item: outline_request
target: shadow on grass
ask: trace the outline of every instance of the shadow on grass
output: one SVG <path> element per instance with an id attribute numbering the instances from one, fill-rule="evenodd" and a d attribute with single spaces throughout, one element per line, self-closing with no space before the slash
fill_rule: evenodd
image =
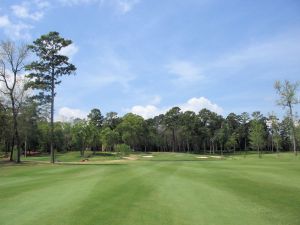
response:
<path id="1" fill-rule="evenodd" d="M 19 163 L 17 163 L 13 161 L 5 160 L 0 160 L 0 166 L 25 166 L 44 165 L 64 165 L 89 166 L 117 166 L 128 165 L 125 163 L 120 162 L 112 163 L 86 163 L 68 162 L 57 162 L 53 164 L 49 162 L 43 161 L 22 161 Z"/>
<path id="2" fill-rule="evenodd" d="M 127 165 L 129 164 L 121 163 L 105 163 L 101 164 L 93 163 L 82 164 L 78 163 L 63 163 L 65 162 L 61 163 L 61 162 L 59 163 L 55 163 L 55 165 L 71 165 L 75 166 L 73 165 L 80 166 L 122 166 Z"/>
<path id="3" fill-rule="evenodd" d="M 99 156 L 115 156 L 116 154 L 105 152 L 95 152 L 97 153 L 92 153 L 88 155 L 88 157 Z"/>
<path id="4" fill-rule="evenodd" d="M 4 160 L 0 160 L 0 166 L 18 166 L 31 165 L 46 164 L 47 164 L 47 162 L 39 161 L 22 161 L 18 163 L 14 161 Z"/>

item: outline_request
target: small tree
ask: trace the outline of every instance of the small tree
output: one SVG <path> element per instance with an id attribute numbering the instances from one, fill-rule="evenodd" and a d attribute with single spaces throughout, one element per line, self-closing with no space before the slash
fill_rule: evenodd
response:
<path id="1" fill-rule="evenodd" d="M 299 104 L 300 102 L 296 95 L 297 89 L 298 89 L 300 84 L 299 82 L 293 83 L 290 82 L 286 80 L 282 84 L 280 81 L 276 81 L 274 85 L 275 88 L 280 98 L 276 103 L 284 108 L 288 108 L 288 113 L 290 120 L 291 137 L 293 145 L 293 150 L 295 155 L 297 156 L 297 152 L 296 145 L 294 117 L 293 110 L 293 105 Z"/>
<path id="2" fill-rule="evenodd" d="M 90 130 L 88 124 L 86 120 L 78 119 L 77 118 L 74 124 L 71 129 L 72 137 L 72 142 L 75 147 L 80 149 L 80 153 L 81 157 L 84 157 L 84 153 L 87 146 L 90 135 Z"/>
<path id="3" fill-rule="evenodd" d="M 51 142 L 51 162 L 54 163 L 55 161 L 55 156 L 53 147 L 54 131 L 54 98 L 56 94 L 55 89 L 56 85 L 61 83 L 60 77 L 65 75 L 69 75 L 76 71 L 76 67 L 70 63 L 68 57 L 59 53 L 64 48 L 70 45 L 72 42 L 71 40 L 67 40 L 59 36 L 59 32 L 50 32 L 47 34 L 42 36 L 33 42 L 33 45 L 29 46 L 31 51 L 35 53 L 39 60 L 33 62 L 27 66 L 27 70 L 32 72 L 27 76 L 32 79 L 31 86 L 33 89 L 37 89 L 41 91 L 36 97 L 39 100 L 44 103 L 50 103 L 51 107 L 50 117 L 51 123 L 51 134 L 50 138 Z"/>
<path id="4" fill-rule="evenodd" d="M 279 119 L 272 113 L 271 115 L 270 113 L 268 120 L 269 124 L 269 128 L 271 139 L 271 147 L 273 153 L 274 146 L 275 144 L 276 152 L 279 153 L 280 140 L 281 140 L 280 134 Z"/>
<path id="5" fill-rule="evenodd" d="M 263 125 L 259 120 L 255 119 L 251 121 L 250 127 L 250 131 L 249 135 L 250 143 L 252 148 L 257 150 L 258 152 L 259 157 L 261 157 L 261 150 L 265 145 L 265 130 Z"/>

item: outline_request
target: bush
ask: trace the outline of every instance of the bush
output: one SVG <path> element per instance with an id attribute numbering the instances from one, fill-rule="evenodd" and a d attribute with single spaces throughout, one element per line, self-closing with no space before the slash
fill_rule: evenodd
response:
<path id="1" fill-rule="evenodd" d="M 115 147 L 115 151 L 121 156 L 125 156 L 129 155 L 132 151 L 132 149 L 130 148 L 131 147 L 125 144 L 117 144 Z"/>

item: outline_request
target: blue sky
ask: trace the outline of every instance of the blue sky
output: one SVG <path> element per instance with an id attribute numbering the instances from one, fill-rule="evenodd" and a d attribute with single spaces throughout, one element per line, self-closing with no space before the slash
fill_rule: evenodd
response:
<path id="1" fill-rule="evenodd" d="M 178 106 L 185 110 L 199 111 L 204 106 L 225 116 L 231 112 L 239 113 L 259 110 L 266 115 L 272 110 L 281 116 L 284 111 L 274 103 L 277 97 L 273 85 L 275 81 L 287 79 L 293 81 L 299 80 L 300 70 L 300 0 L 227 0 L 111 0 L 28 0 L 22 1 L 0 0 L 0 39 L 11 39 L 30 43 L 41 35 L 53 31 L 58 31 L 64 37 L 73 40 L 73 45 L 64 51 L 78 68 L 76 75 L 65 78 L 58 88 L 55 108 L 57 120 L 68 117 L 83 117 L 93 108 L 99 108 L 103 114 L 110 111 L 115 111 L 122 115 L 127 112 L 134 112 L 147 118 L 166 111 L 173 106 Z"/>

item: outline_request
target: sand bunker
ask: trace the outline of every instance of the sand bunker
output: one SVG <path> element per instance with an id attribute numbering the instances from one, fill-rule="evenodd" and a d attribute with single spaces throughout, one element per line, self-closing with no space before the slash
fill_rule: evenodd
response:
<path id="1" fill-rule="evenodd" d="M 217 159 L 221 159 L 224 157 L 220 156 L 199 156 L 195 158 L 204 159 L 214 158 Z"/>
<path id="2" fill-rule="evenodd" d="M 207 159 L 209 157 L 205 156 L 200 156 L 196 158 L 203 159 Z"/>
<path id="3" fill-rule="evenodd" d="M 141 156 L 144 158 L 152 158 L 154 156 L 150 155 L 146 155 L 148 156 Z"/>
<path id="4" fill-rule="evenodd" d="M 209 156 L 212 158 L 218 158 L 219 159 L 223 157 L 219 156 Z"/>

